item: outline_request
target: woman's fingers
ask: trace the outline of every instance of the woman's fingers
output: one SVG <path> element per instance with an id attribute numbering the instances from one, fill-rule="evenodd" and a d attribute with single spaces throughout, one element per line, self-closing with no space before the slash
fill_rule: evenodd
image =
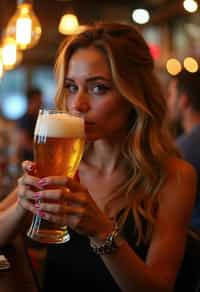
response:
<path id="1" fill-rule="evenodd" d="M 50 176 L 52 177 L 47 177 L 43 178 L 40 180 L 40 184 L 43 186 L 54 185 L 61 186 L 69 188 L 72 192 L 83 191 L 87 190 L 79 183 L 74 180 L 66 177 L 60 176 Z"/>
<path id="2" fill-rule="evenodd" d="M 54 223 L 66 225 L 72 227 L 70 228 L 74 228 L 81 225 L 79 223 L 83 222 L 85 215 L 86 217 L 85 211 L 83 208 L 76 206 L 67 206 L 67 205 L 62 207 L 58 204 L 52 204 L 40 203 L 35 209 L 34 213 L 38 214 L 40 216 L 44 219 Z"/>
<path id="3" fill-rule="evenodd" d="M 35 174 L 36 170 L 36 163 L 32 161 L 26 160 L 22 162 L 22 168 L 24 172 L 27 172 L 31 174 Z"/>
<path id="4" fill-rule="evenodd" d="M 62 201 L 66 199 L 66 195 L 68 191 L 69 190 L 60 189 L 48 189 L 44 190 L 41 190 L 34 193 L 39 197 L 41 198 L 39 199 L 46 201 L 44 200 L 53 201 Z"/>
<path id="5" fill-rule="evenodd" d="M 28 196 L 32 199 L 36 198 L 35 203 L 35 207 L 38 211 L 39 212 L 43 212 L 53 214 L 57 216 L 63 217 L 66 216 L 75 216 L 80 217 L 80 218 L 84 216 L 85 211 L 87 208 L 88 201 L 85 194 L 83 193 L 72 193 L 68 190 L 64 189 L 60 189 L 52 190 L 54 189 L 50 189 L 48 190 L 44 190 L 33 194 L 31 191 Z M 49 215 L 47 220 L 51 220 Z"/>
<path id="6" fill-rule="evenodd" d="M 36 193 L 29 189 L 27 189 L 27 188 L 23 186 L 19 186 L 17 189 L 17 194 L 20 199 L 33 200 L 35 199 L 35 195 Z"/>
<path id="7" fill-rule="evenodd" d="M 21 201 L 20 199 L 20 203 L 23 208 L 35 214 L 37 214 L 37 211 L 33 203 L 31 203 L 31 201 L 26 200 L 22 199 Z"/>
<path id="8" fill-rule="evenodd" d="M 23 176 L 18 179 L 18 185 L 21 185 L 19 186 L 23 185 L 27 186 L 31 187 L 30 186 L 34 187 L 38 189 L 42 189 L 43 188 L 40 184 L 39 182 L 40 180 L 39 178 L 26 174 L 23 175 Z"/>
<path id="9" fill-rule="evenodd" d="M 40 179 L 31 175 L 26 172 L 18 181 L 18 195 L 21 205 L 26 209 L 30 211 L 34 214 L 38 215 L 46 220 L 59 224 L 68 225 L 72 228 L 81 228 L 81 227 L 87 216 L 91 199 L 87 191 L 77 182 L 71 179 L 67 179 L 66 177 L 48 177 Z M 29 168 L 30 163 L 25 161 L 23 164 L 24 169 Z"/>
<path id="10" fill-rule="evenodd" d="M 35 193 L 29 189 L 23 186 L 18 186 L 17 190 L 17 194 L 19 203 L 23 208 L 32 212 L 33 213 L 35 213 L 35 205 L 34 207 L 35 200 L 34 195 L 35 197 Z"/>
<path id="11" fill-rule="evenodd" d="M 32 162 L 28 161 L 25 161 L 21 164 L 23 164 L 23 168 L 25 171 L 25 173 L 18 181 L 19 184 L 31 185 L 36 187 L 40 189 L 46 188 L 49 186 L 53 186 L 64 187 L 69 189 L 73 192 L 83 191 L 87 191 L 86 190 L 80 183 L 75 181 L 75 180 L 65 177 L 61 176 L 54 176 L 42 178 L 41 179 L 32 175 L 31 176 L 30 170 L 33 166 L 34 165 Z M 27 171 L 27 170 L 29 170 L 28 174 Z"/>
<path id="12" fill-rule="evenodd" d="M 74 193 L 69 190 L 68 188 L 63 188 L 63 187 L 60 189 L 51 189 L 43 190 L 36 192 L 35 191 L 35 196 L 37 196 L 39 197 L 41 202 L 43 202 L 47 201 L 51 204 L 55 202 L 61 204 L 65 203 L 69 205 L 77 205 L 86 207 L 88 203 L 88 194 L 85 192 L 78 192 Z"/>
<path id="13" fill-rule="evenodd" d="M 62 204 L 56 202 L 52 203 L 49 203 L 44 201 L 38 200 L 35 205 L 36 209 L 40 210 L 38 211 L 43 211 L 49 213 L 53 213 L 59 215 L 71 215 L 78 216 L 82 217 L 84 214 L 84 209 L 82 206 L 73 204 L 69 205 L 67 202 L 63 202 Z"/>

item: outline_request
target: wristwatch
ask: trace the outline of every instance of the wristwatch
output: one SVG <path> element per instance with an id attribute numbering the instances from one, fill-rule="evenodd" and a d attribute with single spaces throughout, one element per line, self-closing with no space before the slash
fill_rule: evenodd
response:
<path id="1" fill-rule="evenodd" d="M 112 231 L 112 232 L 109 233 L 106 239 L 102 245 L 98 246 L 93 243 L 91 239 L 90 244 L 90 245 L 94 253 L 98 254 L 99 255 L 107 255 L 111 254 L 115 251 L 123 244 L 124 240 L 119 229 L 120 228 L 114 227 Z"/>

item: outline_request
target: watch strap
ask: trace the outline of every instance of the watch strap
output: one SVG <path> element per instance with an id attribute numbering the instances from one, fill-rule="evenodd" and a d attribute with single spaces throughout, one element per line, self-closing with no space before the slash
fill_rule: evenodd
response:
<path id="1" fill-rule="evenodd" d="M 115 251 L 116 251 L 118 247 L 122 244 L 123 239 L 121 235 L 121 233 L 118 227 L 114 227 L 112 231 L 109 233 L 104 242 L 104 243 L 99 246 L 97 246 L 91 239 L 90 241 L 90 245 L 94 253 L 98 255 L 107 255 L 111 254 Z"/>

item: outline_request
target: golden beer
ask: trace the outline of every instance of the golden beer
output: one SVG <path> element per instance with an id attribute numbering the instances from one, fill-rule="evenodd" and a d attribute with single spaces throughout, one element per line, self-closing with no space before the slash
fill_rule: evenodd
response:
<path id="1" fill-rule="evenodd" d="M 34 159 L 37 165 L 37 176 L 41 178 L 49 176 L 65 176 L 73 178 L 76 172 L 84 150 L 84 124 L 83 119 L 64 113 L 52 111 L 41 110 L 39 114 L 35 129 L 34 138 Z M 32 224 L 28 232 L 28 236 L 35 240 L 45 243 L 62 243 L 68 241 L 70 237 L 67 230 L 67 226 L 62 226 L 47 221 L 36 215 L 33 219 Z"/>
<path id="2" fill-rule="evenodd" d="M 34 143 L 34 159 L 37 164 L 37 176 L 41 177 L 50 176 L 61 176 L 74 177 L 82 155 L 84 147 L 84 138 L 59 138 L 48 137 L 45 139 L 45 143 L 43 143 L 43 137 L 35 136 Z"/>

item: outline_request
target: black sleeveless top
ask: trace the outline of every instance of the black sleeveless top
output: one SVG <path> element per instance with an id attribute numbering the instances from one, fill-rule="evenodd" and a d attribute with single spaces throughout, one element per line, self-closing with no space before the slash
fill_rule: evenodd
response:
<path id="1" fill-rule="evenodd" d="M 90 292 L 119 292 L 121 291 L 115 282 L 99 256 L 94 254 L 89 243 L 89 239 L 69 229 L 71 240 L 65 244 L 51 245 L 48 246 L 48 253 L 45 265 L 43 292 L 49 292 L 54 291 L 58 292 L 62 291 L 71 292 L 85 291 Z M 188 272 L 188 268 L 189 262 L 194 260 L 194 256 L 186 251 L 186 255 L 182 269 L 178 276 L 176 286 L 174 291 L 178 292 L 187 291 L 193 292 L 194 291 L 198 291 L 191 285 L 195 285 L 199 276 L 192 269 L 190 275 Z M 129 214 L 123 232 L 126 240 L 140 258 L 145 261 L 148 249 L 144 244 L 136 245 L 136 233 L 133 232 L 134 226 L 133 216 Z"/>

